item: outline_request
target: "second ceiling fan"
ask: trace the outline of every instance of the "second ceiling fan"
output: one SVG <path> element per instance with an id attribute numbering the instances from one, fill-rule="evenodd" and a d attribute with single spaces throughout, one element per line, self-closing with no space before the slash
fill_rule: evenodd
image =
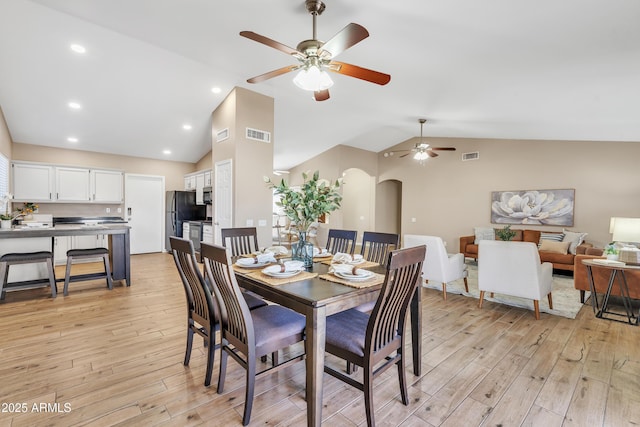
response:
<path id="1" fill-rule="evenodd" d="M 390 80 L 390 75 L 346 63 L 333 60 L 336 56 L 369 36 L 368 30 L 358 24 L 350 23 L 325 43 L 317 39 L 316 24 L 316 19 L 325 9 L 325 4 L 318 0 L 305 0 L 306 10 L 313 16 L 313 28 L 312 39 L 300 41 L 295 49 L 266 37 L 250 31 L 241 31 L 240 35 L 278 50 L 292 56 L 298 60 L 298 64 L 283 67 L 249 79 L 247 83 L 258 83 L 277 76 L 293 71 L 300 70 L 294 81 L 297 86 L 305 90 L 313 91 L 315 100 L 322 101 L 329 99 L 329 88 L 334 84 L 326 71 L 345 75 L 381 85 L 387 84 Z"/>
<path id="2" fill-rule="evenodd" d="M 385 157 L 393 156 L 396 153 L 407 152 L 398 157 L 402 158 L 405 157 L 414 152 L 413 158 L 416 160 L 423 161 L 430 157 L 436 157 L 439 155 L 434 151 L 454 151 L 457 149 L 454 147 L 433 147 L 431 146 L 423 140 L 423 126 L 425 122 L 426 124 L 426 119 L 420 117 L 419 121 L 420 125 L 420 138 L 419 142 L 415 144 L 414 148 L 406 150 L 399 150 L 387 152 L 383 153 Z"/>

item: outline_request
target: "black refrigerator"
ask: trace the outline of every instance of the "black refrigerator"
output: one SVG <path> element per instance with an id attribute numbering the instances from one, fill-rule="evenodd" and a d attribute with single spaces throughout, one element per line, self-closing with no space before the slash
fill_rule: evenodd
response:
<path id="1" fill-rule="evenodd" d="M 169 238 L 172 236 L 182 237 L 182 230 L 183 222 L 194 220 L 206 220 L 206 205 L 196 205 L 196 194 L 192 191 L 167 191 L 166 198 L 166 220 L 165 218 L 166 234 L 165 249 L 169 252 L 171 247 Z M 187 238 L 190 236 L 184 236 Z"/>

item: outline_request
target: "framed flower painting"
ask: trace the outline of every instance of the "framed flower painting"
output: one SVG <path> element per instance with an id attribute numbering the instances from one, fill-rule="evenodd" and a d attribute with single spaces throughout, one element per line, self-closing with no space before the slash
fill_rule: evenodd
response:
<path id="1" fill-rule="evenodd" d="M 528 225 L 573 226 L 575 189 L 558 189 L 556 190 L 535 190 L 513 191 L 494 191 L 491 195 L 491 223 L 498 224 L 515 224 Z"/>

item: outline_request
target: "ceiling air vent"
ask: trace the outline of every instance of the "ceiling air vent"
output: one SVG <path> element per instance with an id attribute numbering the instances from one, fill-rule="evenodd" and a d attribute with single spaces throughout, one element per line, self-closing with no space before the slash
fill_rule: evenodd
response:
<path id="1" fill-rule="evenodd" d="M 271 142 L 270 138 L 271 136 L 270 132 L 254 129 L 250 128 L 246 128 L 246 138 L 267 143 Z"/>
<path id="2" fill-rule="evenodd" d="M 218 132 L 217 131 L 216 140 L 217 142 L 221 142 L 229 138 L 229 130 L 230 129 L 226 128 L 222 130 Z"/>
<path id="3" fill-rule="evenodd" d="M 475 160 L 479 159 L 479 152 L 478 151 L 474 152 L 462 153 L 462 161 L 466 161 Z"/>

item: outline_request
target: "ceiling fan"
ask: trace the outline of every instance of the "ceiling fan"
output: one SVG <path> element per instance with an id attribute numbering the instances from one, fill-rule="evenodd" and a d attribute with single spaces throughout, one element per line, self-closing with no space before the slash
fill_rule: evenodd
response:
<path id="1" fill-rule="evenodd" d="M 390 80 L 390 75 L 342 62 L 332 60 L 341 53 L 369 36 L 368 31 L 359 24 L 351 23 L 346 26 L 325 43 L 317 39 L 316 26 L 316 19 L 325 9 L 325 4 L 319 0 L 305 0 L 306 9 L 313 17 L 313 28 L 312 39 L 300 41 L 295 49 L 266 37 L 250 31 L 242 31 L 239 35 L 281 51 L 297 59 L 299 64 L 283 67 L 249 79 L 247 83 L 258 83 L 277 76 L 293 71 L 300 70 L 293 82 L 300 88 L 314 92 L 315 101 L 323 101 L 329 99 L 329 88 L 334 84 L 326 71 L 337 73 L 382 85 L 387 84 Z"/>
<path id="2" fill-rule="evenodd" d="M 420 138 L 419 142 L 415 144 L 414 148 L 407 150 L 401 150 L 386 152 L 384 153 L 384 157 L 388 157 L 392 156 L 397 153 L 402 152 L 407 152 L 399 157 L 401 158 L 405 157 L 414 152 L 413 158 L 422 162 L 430 157 L 436 157 L 439 155 L 434 151 L 454 151 L 457 149 L 453 147 L 432 147 L 427 143 L 423 141 L 423 126 L 425 122 L 426 124 L 426 119 L 420 117 L 419 121 L 420 125 Z"/>

